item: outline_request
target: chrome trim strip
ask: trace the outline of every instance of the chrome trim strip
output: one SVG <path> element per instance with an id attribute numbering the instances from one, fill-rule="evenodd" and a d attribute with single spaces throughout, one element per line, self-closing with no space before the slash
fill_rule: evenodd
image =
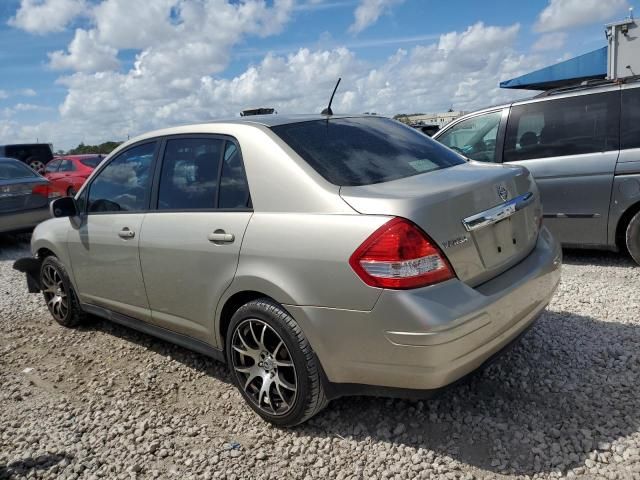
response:
<path id="1" fill-rule="evenodd" d="M 523 209 L 531 204 L 534 198 L 533 193 L 528 192 L 515 198 L 497 206 L 463 219 L 462 223 L 467 231 L 472 232 L 496 223 L 509 217 L 518 211 Z"/>

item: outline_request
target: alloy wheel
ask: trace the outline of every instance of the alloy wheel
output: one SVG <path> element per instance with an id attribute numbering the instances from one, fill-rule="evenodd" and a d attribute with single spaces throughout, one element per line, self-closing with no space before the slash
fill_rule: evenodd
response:
<path id="1" fill-rule="evenodd" d="M 29 165 L 32 169 L 41 174 L 44 173 L 45 169 L 45 165 L 42 161 L 38 160 L 34 160 L 29 163 Z"/>
<path id="2" fill-rule="evenodd" d="M 67 290 L 60 274 L 52 265 L 45 265 L 42 271 L 42 277 L 43 291 L 47 305 L 49 310 L 56 320 L 60 321 L 64 321 L 69 311 L 69 302 Z"/>
<path id="3" fill-rule="evenodd" d="M 234 331 L 231 344 L 232 348 L 232 367 L 240 387 L 255 406 L 269 415 L 280 416 L 287 414 L 294 405 L 297 394 L 297 377 L 293 359 L 285 343 L 279 334 L 264 321 L 253 318 L 244 320 Z"/>

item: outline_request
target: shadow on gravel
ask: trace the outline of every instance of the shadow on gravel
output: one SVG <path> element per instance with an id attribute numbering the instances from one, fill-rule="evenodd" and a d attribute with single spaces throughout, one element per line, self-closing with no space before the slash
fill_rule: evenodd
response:
<path id="1" fill-rule="evenodd" d="M 321 414 L 299 429 L 299 433 L 321 437 L 351 438 L 365 444 L 373 440 L 415 447 L 423 461 L 428 459 L 430 450 L 487 471 L 520 475 L 563 471 L 582 466 L 594 450 L 608 462 L 616 462 L 610 443 L 640 430 L 640 326 L 601 321 L 567 312 L 546 312 L 530 332 L 512 350 L 489 367 L 430 400 L 418 401 L 389 400 L 376 398 L 346 398 L 335 401 Z"/>
<path id="2" fill-rule="evenodd" d="M 46 470 L 66 459 L 69 463 L 73 458 L 73 456 L 66 454 L 49 454 L 45 455 L 42 455 L 35 458 L 26 458 L 7 464 L 6 466 L 0 465 L 0 480 L 10 479 L 16 476 L 27 476 L 32 477 L 29 473 L 35 470 Z"/>
<path id="3" fill-rule="evenodd" d="M 573 249 L 563 248 L 563 264 L 574 265 L 591 265 L 596 266 L 627 267 L 640 268 L 627 253 L 596 250 Z"/>

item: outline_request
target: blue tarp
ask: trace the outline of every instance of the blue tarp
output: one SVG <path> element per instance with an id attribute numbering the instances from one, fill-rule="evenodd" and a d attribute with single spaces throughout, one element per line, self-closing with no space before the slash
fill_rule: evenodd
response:
<path id="1" fill-rule="evenodd" d="M 500 83 L 501 88 L 540 90 L 546 90 L 560 87 L 579 82 L 584 80 L 605 78 L 607 74 L 607 46 L 603 48 L 581 55 L 559 63 Z"/>

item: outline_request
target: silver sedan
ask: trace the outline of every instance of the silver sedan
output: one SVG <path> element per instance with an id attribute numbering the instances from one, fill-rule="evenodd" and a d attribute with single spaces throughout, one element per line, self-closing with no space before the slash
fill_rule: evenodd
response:
<path id="1" fill-rule="evenodd" d="M 277 425 L 291 426 L 307 420 L 337 396 L 364 393 L 419 396 L 452 383 L 488 361 L 518 337 L 533 323 L 552 297 L 560 278 L 561 250 L 542 223 L 538 188 L 525 168 L 472 163 L 419 132 L 389 119 L 369 116 L 294 116 L 268 115 L 154 131 L 125 143 L 102 162 L 75 197 L 60 199 L 51 204 L 55 218 L 40 225 L 32 236 L 32 257 L 16 261 L 16 268 L 27 273 L 30 291 L 41 291 L 56 322 L 75 327 L 87 313 L 100 316 L 225 361 L 244 399 L 260 416 Z"/>

